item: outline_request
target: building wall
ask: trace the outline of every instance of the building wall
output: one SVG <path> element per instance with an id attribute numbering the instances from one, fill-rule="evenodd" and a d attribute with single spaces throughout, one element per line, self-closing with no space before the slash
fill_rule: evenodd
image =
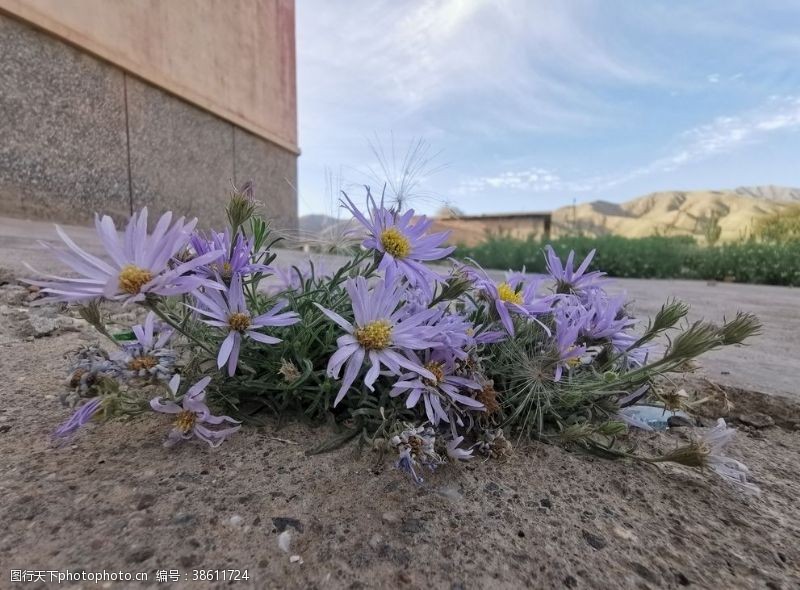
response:
<path id="1" fill-rule="evenodd" d="M 204 109 L 292 151 L 297 151 L 294 12 L 294 0 L 0 0 L 0 9 L 36 26 Z"/>
<path id="2" fill-rule="evenodd" d="M 432 231 L 451 231 L 448 243 L 454 245 L 475 246 L 483 242 L 491 235 L 501 234 L 520 239 L 531 237 L 542 239 L 550 236 L 551 228 L 551 219 L 549 214 L 535 214 L 530 216 L 522 215 L 515 215 L 503 216 L 499 215 L 469 216 L 442 218 L 435 218 Z"/>
<path id="3" fill-rule="evenodd" d="M 286 139 L 276 143 L 253 125 L 243 126 L 221 115 L 221 109 L 209 110 L 141 77 L 14 16 L 0 12 L 0 214 L 81 224 L 91 220 L 95 211 L 107 212 L 120 219 L 147 204 L 155 214 L 170 208 L 178 213 L 200 217 L 206 226 L 224 223 L 223 207 L 232 183 L 239 185 L 252 178 L 258 199 L 265 203 L 267 214 L 276 218 L 274 226 L 291 230 L 296 227 L 296 130 L 296 115 L 294 111 L 294 55 L 291 51 L 291 106 L 283 131 Z M 247 5 L 291 5 L 284 1 L 248 0 Z M 59 5 L 91 4 L 95 0 L 76 0 Z M 195 4 L 222 7 L 212 0 L 199 0 Z M 183 4 L 184 0 L 154 3 L 159 6 Z M 105 2 L 105 6 L 122 7 L 129 3 Z M 6 7 L 12 0 L 0 0 L 0 8 Z M 29 5 L 48 4 L 34 0 Z"/>

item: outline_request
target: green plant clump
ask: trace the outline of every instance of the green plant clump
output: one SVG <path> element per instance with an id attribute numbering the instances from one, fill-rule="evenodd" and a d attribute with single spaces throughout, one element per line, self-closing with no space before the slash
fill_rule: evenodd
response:
<path id="1" fill-rule="evenodd" d="M 589 237 L 585 236 L 564 237 L 548 241 L 542 241 L 536 238 L 520 239 L 502 235 L 491 235 L 482 244 L 472 247 L 458 247 L 455 256 L 472 259 L 487 268 L 526 268 L 528 272 L 547 272 L 542 250 L 549 243 L 562 258 L 573 250 L 580 259 L 596 248 L 597 253 L 590 266 L 590 270 L 602 270 L 612 277 L 629 278 L 685 279 L 713 280 L 791 286 L 800 286 L 800 240 L 766 241 L 753 240 L 709 246 L 700 245 L 692 237 L 665 237 L 627 238 L 616 236 Z"/>

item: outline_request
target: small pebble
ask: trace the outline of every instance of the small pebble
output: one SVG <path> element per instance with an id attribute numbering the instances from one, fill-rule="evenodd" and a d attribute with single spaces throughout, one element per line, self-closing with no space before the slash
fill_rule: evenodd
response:
<path id="1" fill-rule="evenodd" d="M 229 522 L 232 526 L 240 526 L 243 524 L 244 520 L 240 515 L 234 515 L 230 517 Z"/>

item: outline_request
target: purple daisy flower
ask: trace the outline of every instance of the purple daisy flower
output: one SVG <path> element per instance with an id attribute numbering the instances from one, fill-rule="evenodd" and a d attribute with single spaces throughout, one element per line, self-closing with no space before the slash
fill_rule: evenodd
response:
<path id="1" fill-rule="evenodd" d="M 237 365 L 243 336 L 265 344 L 278 344 L 281 339 L 258 332 L 259 328 L 270 326 L 275 327 L 288 326 L 299 322 L 299 315 L 294 312 L 278 313 L 289 304 L 283 300 L 266 313 L 252 318 L 246 306 L 240 275 L 233 275 L 229 289 L 223 292 L 215 291 L 194 294 L 200 306 L 191 308 L 210 319 L 203 319 L 203 323 L 229 331 L 221 345 L 217 359 L 219 369 L 227 363 L 228 376 L 234 376 Z"/>
<path id="2" fill-rule="evenodd" d="M 96 231 L 111 261 L 106 261 L 84 251 L 57 225 L 56 230 L 70 251 L 64 251 L 43 242 L 54 256 L 82 277 L 78 278 L 43 275 L 46 280 L 27 280 L 28 283 L 41 287 L 45 297 L 39 302 L 82 302 L 102 298 L 129 303 L 143 301 L 147 295 L 171 296 L 189 292 L 206 283 L 205 279 L 187 274 L 218 257 L 218 252 L 211 252 L 175 266 L 169 263 L 187 244 L 197 219 L 184 223 L 183 216 L 171 225 L 172 213 L 167 211 L 159 220 L 151 235 L 147 230 L 147 207 L 130 218 L 121 242 L 112 218 L 95 216 Z"/>
<path id="3" fill-rule="evenodd" d="M 348 333 L 337 339 L 338 349 L 329 360 L 327 371 L 330 377 L 338 379 L 342 366 L 346 364 L 341 387 L 334 402 L 335 407 L 346 394 L 358 375 L 366 358 L 371 364 L 363 382 L 371 391 L 383 364 L 392 374 L 399 375 L 401 366 L 433 380 L 434 374 L 407 358 L 406 351 L 424 349 L 435 345 L 431 337 L 431 329 L 422 325 L 440 311 L 436 310 L 426 310 L 410 315 L 400 305 L 403 294 L 400 284 L 389 276 L 376 282 L 374 288 L 369 289 L 365 278 L 360 276 L 346 281 L 345 288 L 350 296 L 354 319 L 353 325 L 338 314 L 314 303 L 324 314 Z"/>
<path id="4" fill-rule="evenodd" d="M 167 380 L 172 377 L 177 354 L 173 349 L 167 347 L 168 342 L 174 333 L 172 329 L 162 326 L 156 327 L 154 312 L 149 312 L 143 325 L 136 325 L 131 328 L 137 341 L 123 344 L 121 351 L 112 355 L 113 360 L 119 365 L 123 374 L 128 377 L 149 378 Z"/>
<path id="5" fill-rule="evenodd" d="M 598 271 L 586 272 L 596 252 L 594 249 L 589 253 L 577 269 L 574 269 L 574 260 L 575 252 L 571 251 L 564 265 L 551 245 L 545 247 L 548 272 L 556 282 L 556 292 L 561 293 L 571 293 L 576 294 L 581 293 L 588 289 L 598 286 L 603 280 L 605 273 Z"/>
<path id="6" fill-rule="evenodd" d="M 79 429 L 90 421 L 98 412 L 102 407 L 103 397 L 96 397 L 91 399 L 78 408 L 69 419 L 58 427 L 52 436 L 64 439 L 69 438 Z"/>
<path id="7" fill-rule="evenodd" d="M 433 328 L 435 345 L 440 354 L 453 361 L 457 358 L 463 360 L 469 356 L 466 350 L 472 347 L 475 343 L 475 325 L 462 315 L 455 313 L 445 313 L 427 323 Z"/>
<path id="8" fill-rule="evenodd" d="M 625 297 L 624 293 L 614 297 L 609 296 L 601 289 L 596 289 L 586 294 L 585 306 L 588 313 L 582 332 L 585 337 L 591 340 L 607 340 L 612 341 L 620 334 L 632 327 L 637 321 L 624 314 Z"/>
<path id="9" fill-rule="evenodd" d="M 205 402 L 205 387 L 211 382 L 211 377 L 205 377 L 188 389 L 183 398 L 181 406 L 170 400 L 162 401 L 161 396 L 150 400 L 150 407 L 157 412 L 176 415 L 174 426 L 165 442 L 165 446 L 173 446 L 183 440 L 187 440 L 194 436 L 214 447 L 218 446 L 225 440 L 240 429 L 240 422 L 228 416 L 213 416 Z M 177 395 L 180 383 L 180 376 L 176 374 L 169 383 L 169 387 L 173 395 Z M 227 422 L 236 426 L 218 429 L 210 429 L 205 425 L 218 426 Z"/>
<path id="10" fill-rule="evenodd" d="M 248 275 L 258 272 L 271 274 L 272 270 L 269 266 L 252 262 L 252 242 L 241 234 L 237 233 L 235 244 L 231 246 L 231 233 L 227 230 L 223 232 L 210 232 L 210 238 L 196 231 L 191 237 L 191 245 L 198 257 L 211 252 L 219 252 L 218 258 L 199 268 L 197 272 L 203 272 L 210 278 L 218 278 L 227 283 L 235 275 Z"/>
<path id="11" fill-rule="evenodd" d="M 431 352 L 426 349 L 422 363 L 427 371 L 432 374 L 433 378 L 421 377 L 417 374 L 411 373 L 402 375 L 399 381 L 395 383 L 390 393 L 390 397 L 395 397 L 407 391 L 406 407 L 410 409 L 422 402 L 424 406 L 429 421 L 435 426 L 441 421 L 450 423 L 450 412 L 460 412 L 462 406 L 475 410 L 483 410 L 485 406 L 476 400 L 459 392 L 465 389 L 480 390 L 482 386 L 474 380 L 455 375 L 455 365 L 447 359 L 445 355 L 437 351 Z"/>
<path id="12" fill-rule="evenodd" d="M 645 361 L 651 349 L 646 346 L 632 349 L 638 338 L 631 330 L 638 320 L 627 316 L 624 309 L 626 295 L 622 294 L 611 298 L 602 288 L 589 290 L 585 295 L 585 305 L 587 312 L 585 323 L 582 329 L 582 336 L 591 341 L 607 341 L 615 353 L 624 353 L 628 364 L 632 366 L 641 366 Z"/>
<path id="13" fill-rule="evenodd" d="M 551 296 L 541 297 L 536 294 L 540 280 L 522 280 L 522 275 L 516 273 L 503 282 L 497 283 L 489 278 L 484 271 L 484 276 L 477 276 L 475 282 L 476 287 L 490 303 L 492 303 L 501 323 L 511 336 L 516 335 L 511 313 L 532 319 L 541 325 L 549 335 L 549 328 L 539 321 L 535 316 L 551 312 L 555 297 Z"/>
<path id="14" fill-rule="evenodd" d="M 569 370 L 573 367 L 579 365 L 581 357 L 586 353 L 586 347 L 576 344 L 586 318 L 584 309 L 577 307 L 567 308 L 562 306 L 554 315 L 555 329 L 555 345 L 558 358 L 556 365 L 554 381 L 559 382 L 565 369 Z"/>
<path id="15" fill-rule="evenodd" d="M 428 261 L 440 260 L 454 251 L 455 247 L 441 247 L 449 236 L 450 232 L 437 233 L 425 235 L 434 222 L 421 215 L 415 221 L 413 208 L 401 214 L 386 209 L 382 201 L 379 207 L 368 192 L 367 217 L 361 212 L 345 194 L 343 204 L 368 231 L 368 237 L 363 241 L 362 246 L 382 253 L 379 269 L 393 268 L 405 277 L 412 286 L 420 288 L 430 297 L 431 293 L 431 282 L 443 281 L 442 277 L 423 264 Z"/>

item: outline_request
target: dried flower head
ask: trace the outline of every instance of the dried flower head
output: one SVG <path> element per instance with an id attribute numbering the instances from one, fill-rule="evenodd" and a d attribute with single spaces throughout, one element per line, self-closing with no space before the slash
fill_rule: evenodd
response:
<path id="1" fill-rule="evenodd" d="M 723 452 L 735 435 L 735 429 L 728 428 L 723 418 L 719 418 L 716 425 L 702 436 L 694 437 L 688 445 L 684 445 L 665 455 L 654 460 L 656 462 L 673 462 L 690 467 L 710 469 L 746 493 L 758 495 L 761 490 L 754 484 L 747 481 L 748 468 L 742 463 L 723 454 Z"/>
<path id="2" fill-rule="evenodd" d="M 483 382 L 481 390 L 476 395 L 476 400 L 484 406 L 486 414 L 490 416 L 498 412 L 501 406 L 498 400 L 498 393 L 494 388 L 494 384 L 492 380 Z"/>
<path id="3" fill-rule="evenodd" d="M 284 358 L 281 358 L 281 364 L 278 372 L 286 383 L 292 383 L 298 380 L 302 375 L 298 368 L 292 361 L 288 361 Z"/>
<path id="4" fill-rule="evenodd" d="M 406 424 L 406 428 L 399 434 L 393 437 L 390 442 L 397 451 L 399 456 L 396 467 L 408 473 L 416 483 L 421 484 L 424 480 L 417 472 L 416 468 L 423 466 L 433 470 L 444 461 L 435 451 L 436 438 L 433 429 L 429 427 L 414 427 Z"/>
<path id="5" fill-rule="evenodd" d="M 482 432 L 478 442 L 473 446 L 477 451 L 488 458 L 504 461 L 510 458 L 513 454 L 513 449 L 511 444 L 505 437 L 502 429 L 487 429 Z"/>

